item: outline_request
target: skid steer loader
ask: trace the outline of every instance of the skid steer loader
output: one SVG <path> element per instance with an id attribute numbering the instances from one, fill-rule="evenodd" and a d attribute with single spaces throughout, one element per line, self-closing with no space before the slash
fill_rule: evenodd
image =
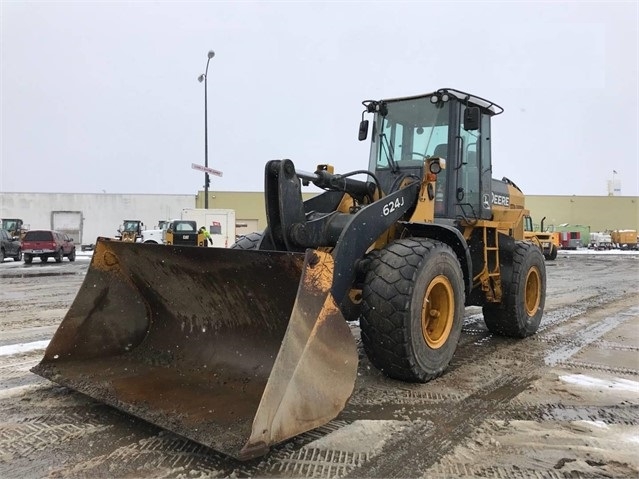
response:
<path id="1" fill-rule="evenodd" d="M 240 238 L 230 249 L 126 243 L 99 238 L 84 284 L 33 372 L 243 461 L 262 455 L 273 445 L 332 420 L 343 409 L 354 388 L 358 359 L 355 340 L 346 321 L 360 321 L 362 345 L 372 363 L 391 378 L 424 383 L 442 374 L 452 358 L 460 336 L 465 305 L 482 305 L 486 326 L 495 334 L 523 338 L 536 332 L 543 314 L 546 284 L 544 259 L 538 247 L 523 240 L 524 195 L 512 181 L 491 179 L 491 118 L 504 110 L 493 102 L 453 89 L 441 89 L 427 95 L 365 102 L 358 139 L 372 135 L 369 168 L 338 175 L 330 165 L 321 165 L 313 172 L 300 171 L 290 159 L 269 161 L 265 167 L 266 230 Z M 325 191 L 303 202 L 302 185 L 312 183 Z M 372 129 L 363 115 L 373 114 Z"/>

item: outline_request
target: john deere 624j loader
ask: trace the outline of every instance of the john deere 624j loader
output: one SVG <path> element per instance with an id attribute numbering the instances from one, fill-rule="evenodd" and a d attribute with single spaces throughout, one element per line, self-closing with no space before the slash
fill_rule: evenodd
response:
<path id="1" fill-rule="evenodd" d="M 546 282 L 544 259 L 539 248 L 524 240 L 524 197 L 513 181 L 491 179 L 491 118 L 504 110 L 493 102 L 451 88 L 419 96 L 364 102 L 364 114 L 373 114 L 372 126 L 362 119 L 358 139 L 372 138 L 368 168 L 338 175 L 330 165 L 321 165 L 313 172 L 300 171 L 291 160 L 269 161 L 265 168 L 266 230 L 242 238 L 230 249 L 154 245 L 99 239 L 84 284 L 34 372 L 139 417 L 241 460 L 265 454 L 270 446 L 328 422 L 340 413 L 352 392 L 357 372 L 357 348 L 347 321 L 360 321 L 362 346 L 373 364 L 391 378 L 424 383 L 442 374 L 452 358 L 460 335 L 465 305 L 482 305 L 486 326 L 495 334 L 523 338 L 536 332 L 544 310 Z M 301 186 L 312 182 L 325 192 L 303 202 Z"/>

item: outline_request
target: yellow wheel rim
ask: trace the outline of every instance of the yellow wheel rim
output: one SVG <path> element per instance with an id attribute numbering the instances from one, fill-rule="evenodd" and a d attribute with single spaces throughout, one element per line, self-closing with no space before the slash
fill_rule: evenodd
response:
<path id="1" fill-rule="evenodd" d="M 422 307 L 421 321 L 423 337 L 429 347 L 436 349 L 440 348 L 446 343 L 453 325 L 455 308 L 453 287 L 447 277 L 440 275 L 432 280 L 427 289 Z"/>
<path id="2" fill-rule="evenodd" d="M 536 313 L 539 307 L 541 295 L 541 276 L 537 267 L 531 267 L 527 274 L 525 285 L 525 305 L 528 316 L 534 316 Z"/>

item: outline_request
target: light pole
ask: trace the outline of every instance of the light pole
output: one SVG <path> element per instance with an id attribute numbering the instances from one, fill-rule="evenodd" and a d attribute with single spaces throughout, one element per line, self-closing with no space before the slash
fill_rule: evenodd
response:
<path id="1" fill-rule="evenodd" d="M 204 110 L 205 140 L 205 167 L 208 168 L 208 131 L 207 98 L 207 77 L 209 64 L 210 60 L 215 56 L 214 50 L 210 50 L 207 55 L 207 60 L 205 72 L 198 77 L 198 81 L 200 82 L 204 81 L 204 100 L 205 106 Z M 208 193 L 210 181 L 208 172 L 205 172 L 205 191 L 205 209 L 208 209 Z"/>

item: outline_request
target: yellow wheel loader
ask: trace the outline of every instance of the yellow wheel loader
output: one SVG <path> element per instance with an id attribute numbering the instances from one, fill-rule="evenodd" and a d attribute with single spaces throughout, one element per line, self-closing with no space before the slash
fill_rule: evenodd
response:
<path id="1" fill-rule="evenodd" d="M 0 220 L 0 229 L 8 230 L 7 231 L 11 237 L 17 237 L 23 239 L 25 234 L 29 229 L 29 225 L 25 225 L 22 219 L 8 218 L 4 218 Z"/>
<path id="2" fill-rule="evenodd" d="M 524 195 L 512 181 L 491 179 L 491 118 L 504 110 L 493 102 L 451 88 L 419 96 L 365 102 L 358 139 L 372 138 L 368 168 L 338 175 L 330 165 L 321 165 L 313 172 L 299 171 L 291 160 L 268 161 L 265 168 L 266 230 L 240 238 L 230 249 L 126 243 L 99 238 L 84 284 L 34 372 L 209 447 L 243 460 L 263 455 L 273 445 L 330 421 L 342 411 L 352 392 L 357 374 L 358 354 L 348 321 L 360 321 L 363 348 L 373 364 L 391 378 L 424 383 L 444 373 L 460 338 L 465 305 L 482 305 L 486 325 L 493 333 L 522 339 L 536 332 L 544 309 L 546 285 L 545 261 L 538 247 L 523 240 Z M 312 183 L 325 191 L 303 202 L 302 185 Z M 373 114 L 372 128 L 363 115 Z"/>
<path id="3" fill-rule="evenodd" d="M 546 217 L 542 218 L 540 230 L 535 230 L 535 229 L 531 215 L 526 214 L 524 217 L 524 237 L 525 239 L 534 243 L 541 249 L 543 255 L 546 260 L 555 260 L 557 256 L 560 243 L 559 234 L 558 232 L 550 231 L 544 231 L 544 222 Z"/>
<path id="4" fill-rule="evenodd" d="M 121 241 L 128 242 L 136 242 L 141 238 L 142 234 L 142 229 L 143 225 L 142 221 L 138 220 L 124 220 L 122 226 L 118 230 L 119 236 L 115 237 Z"/>

